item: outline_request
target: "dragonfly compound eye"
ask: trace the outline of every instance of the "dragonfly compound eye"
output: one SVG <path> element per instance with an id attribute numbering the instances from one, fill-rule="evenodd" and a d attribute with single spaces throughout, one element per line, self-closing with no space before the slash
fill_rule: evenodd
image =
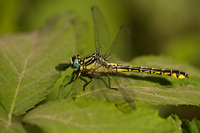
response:
<path id="1" fill-rule="evenodd" d="M 78 59 L 75 59 L 73 63 L 73 65 L 76 69 L 77 68 L 79 67 L 79 63 Z"/>

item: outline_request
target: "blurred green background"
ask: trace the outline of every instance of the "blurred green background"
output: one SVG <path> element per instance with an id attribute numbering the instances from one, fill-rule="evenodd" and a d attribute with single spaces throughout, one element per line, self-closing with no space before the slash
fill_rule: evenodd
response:
<path id="1" fill-rule="evenodd" d="M 94 43 L 93 36 L 93 26 L 91 14 L 91 6 L 96 5 L 101 9 L 110 29 L 112 39 L 113 39 L 118 28 L 122 24 L 127 26 L 131 29 L 132 35 L 133 51 L 132 53 L 135 58 L 135 56 L 152 54 L 163 54 L 184 62 L 187 62 L 193 65 L 200 67 L 199 59 L 200 55 L 199 51 L 200 49 L 200 0 L 175 0 L 177 1 L 170 0 L 166 1 L 158 0 L 153 0 L 149 1 L 145 0 L 108 0 L 110 1 L 102 0 L 56 0 L 58 1 L 52 0 L 0 0 L 0 35 L 4 34 L 20 32 L 27 32 L 39 29 L 43 26 L 49 18 L 57 14 L 69 11 L 70 10 L 78 14 L 88 25 L 89 31 L 87 43 Z"/>
<path id="2" fill-rule="evenodd" d="M 166 0 L 150 0 L 152 1 L 144 0 L 69 0 L 0 0 L 0 35 L 7 34 L 30 32 L 42 28 L 49 19 L 55 15 L 69 11 L 73 11 L 82 19 L 87 23 L 88 29 L 88 34 L 87 43 L 92 44 L 94 43 L 93 23 L 91 13 L 91 7 L 94 5 L 98 6 L 102 12 L 106 20 L 111 33 L 111 39 L 112 41 L 120 25 L 125 25 L 131 29 L 132 43 L 133 47 L 132 52 L 133 57 L 144 55 L 165 55 L 177 60 L 183 61 L 198 67 L 200 67 L 200 63 L 199 59 L 200 55 L 200 4 L 200 0 Z M 160 106 L 154 108 L 159 108 L 161 116 L 166 117 L 171 113 L 178 113 L 180 118 L 192 119 L 194 114 L 198 114 L 199 108 L 193 106 L 191 108 L 179 106 L 180 107 L 170 106 Z M 91 54 L 91 47 L 87 53 Z M 188 112 L 193 112 L 189 114 Z"/>

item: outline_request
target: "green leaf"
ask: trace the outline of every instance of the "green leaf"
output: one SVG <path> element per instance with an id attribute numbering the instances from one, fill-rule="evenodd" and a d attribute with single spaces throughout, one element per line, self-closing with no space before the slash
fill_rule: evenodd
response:
<path id="1" fill-rule="evenodd" d="M 142 108 L 138 108 L 134 111 L 128 114 L 123 114 L 121 111 L 117 110 L 114 104 L 101 102 L 99 101 L 95 101 L 86 108 L 79 108 L 72 102 L 65 100 L 59 101 L 46 103 L 45 105 L 40 106 L 35 109 L 31 111 L 24 117 L 23 121 L 27 123 L 34 124 L 38 126 L 45 132 L 53 133 L 54 132 L 82 132 L 80 133 L 87 132 L 144 132 L 179 132 L 179 126 L 172 124 L 168 120 L 158 117 L 158 112 L 150 109 Z"/>
<path id="2" fill-rule="evenodd" d="M 63 82 L 65 84 L 60 85 L 59 88 L 58 99 L 66 98 L 67 94 L 69 93 L 72 88 L 72 85 L 74 84 L 70 84 L 65 87 L 64 86 L 70 81 L 73 76 L 72 77 L 67 75 L 64 79 Z M 70 69 L 66 70 L 67 71 Z"/>
<path id="3" fill-rule="evenodd" d="M 183 133 L 196 133 L 200 132 L 200 121 L 195 118 L 191 121 L 191 122 L 187 120 L 183 120 L 183 123 L 181 127 L 182 127 L 183 131 Z"/>
<path id="4" fill-rule="evenodd" d="M 1 128 L 0 133 L 26 133 L 26 132 L 23 128 L 23 126 L 19 123 L 14 123 L 16 122 L 8 124 L 7 122 L 0 121 L 0 130 Z"/>
<path id="5" fill-rule="evenodd" d="M 78 97 L 94 99 L 100 99 L 104 101 L 113 102 L 115 103 L 126 102 L 126 99 L 124 102 L 124 97 L 128 97 L 134 99 L 137 101 L 145 102 L 147 103 L 154 104 L 185 105 L 194 105 L 199 106 L 200 100 L 200 82 L 199 84 L 200 76 L 200 72 L 198 69 L 191 66 L 163 56 L 142 56 L 144 57 L 139 57 L 126 64 L 127 65 L 149 67 L 158 68 L 179 70 L 184 71 L 189 74 L 189 78 L 181 79 L 174 78 L 169 76 L 157 75 L 148 74 L 140 73 L 125 73 L 128 75 L 121 76 L 125 78 L 122 80 L 118 80 L 120 85 L 125 87 L 125 91 L 127 96 L 122 96 L 121 91 L 117 91 L 113 89 L 110 89 L 104 84 L 108 82 L 108 78 L 104 78 L 104 82 L 98 79 L 93 79 L 92 83 L 85 88 L 85 92 L 83 89 L 84 84 L 89 81 L 88 77 L 82 77 L 77 81 L 73 83 L 75 85 L 69 85 L 65 87 L 61 86 L 60 92 L 60 96 L 63 97 L 67 95 L 74 97 Z M 71 77 L 65 77 L 67 78 L 63 81 L 63 85 L 70 81 Z M 113 88 L 118 88 L 114 83 L 114 86 L 110 86 Z M 111 82 L 112 84 L 112 77 Z"/>
<path id="6" fill-rule="evenodd" d="M 25 113 L 28 109 L 32 108 L 36 104 L 44 99 L 46 94 L 48 94 L 51 89 L 56 81 L 59 77 L 61 69 L 60 67 L 67 67 L 68 58 L 74 54 L 74 51 L 83 51 L 83 49 L 76 50 L 77 46 L 83 43 L 82 35 L 85 31 L 86 27 L 82 21 L 78 17 L 71 13 L 59 15 L 54 18 L 41 30 L 26 34 L 10 35 L 0 37 L 0 71 L 0 101 L 4 110 L 8 113 L 9 123 L 10 125 L 12 115 L 17 115 Z"/>
<path id="7" fill-rule="evenodd" d="M 8 115 L 6 111 L 1 107 L 3 106 L 0 106 L 0 121 L 7 122 L 8 122 Z"/>
<path id="8" fill-rule="evenodd" d="M 146 66 L 156 68 L 179 70 L 183 71 L 189 74 L 189 78 L 181 79 L 174 78 L 169 76 L 152 75 L 146 74 L 133 74 L 135 75 L 132 81 L 133 89 L 135 90 L 137 99 L 140 101 L 152 103 L 156 104 L 185 105 L 194 105 L 199 106 L 200 100 L 199 94 L 200 88 L 200 82 L 199 84 L 200 76 L 200 70 L 192 66 L 163 56 L 144 56 L 142 57 L 137 58 L 130 64 L 134 64 L 137 66 Z"/>
<path id="9" fill-rule="evenodd" d="M 179 119 L 177 115 L 172 115 L 168 117 L 167 120 L 173 124 L 171 125 L 175 125 L 173 126 L 179 127 L 179 129 L 181 129 L 181 125 L 182 123 L 180 119 Z"/>

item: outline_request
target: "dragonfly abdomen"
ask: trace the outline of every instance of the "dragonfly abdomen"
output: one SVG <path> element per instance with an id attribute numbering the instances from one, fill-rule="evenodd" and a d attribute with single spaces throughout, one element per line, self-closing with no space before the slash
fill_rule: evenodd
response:
<path id="1" fill-rule="evenodd" d="M 136 67 L 128 66 L 124 66 L 116 64 L 115 65 L 111 65 L 110 68 L 114 69 L 114 71 L 119 72 L 138 72 L 151 74 L 155 74 L 162 75 L 171 76 L 177 78 L 189 78 L 188 74 L 187 74 L 184 72 L 178 70 L 174 70 L 160 69 L 155 68 L 143 67 Z"/>

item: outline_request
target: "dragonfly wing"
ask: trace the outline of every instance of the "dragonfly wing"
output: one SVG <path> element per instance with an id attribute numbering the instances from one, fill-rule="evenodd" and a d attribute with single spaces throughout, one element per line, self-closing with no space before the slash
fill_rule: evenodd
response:
<path id="1" fill-rule="evenodd" d="M 112 80 L 117 84 L 118 88 L 118 89 L 120 92 L 122 96 L 125 101 L 124 103 L 128 103 L 132 109 L 135 109 L 136 105 L 135 107 L 135 100 L 136 102 L 135 98 L 135 94 L 134 91 L 131 87 L 131 83 L 130 82 L 127 78 L 123 77 L 125 76 L 119 73 L 115 73 L 115 76 L 112 76 Z"/>
<path id="2" fill-rule="evenodd" d="M 92 92 L 96 99 L 100 99 L 104 101 L 111 102 L 112 102 L 118 105 L 128 103 L 133 110 L 135 107 L 135 94 L 133 90 L 131 89 L 131 85 L 128 79 L 125 78 L 122 74 L 118 73 L 113 73 L 112 75 L 108 74 L 106 74 L 103 76 L 99 76 L 94 79 L 93 86 L 94 86 Z"/>
<path id="3" fill-rule="evenodd" d="M 116 104 L 121 104 L 128 103 L 133 110 L 135 107 L 135 94 L 133 90 L 131 88 L 131 84 L 128 79 L 125 78 L 122 74 L 118 73 L 114 73 L 108 74 L 109 73 L 105 73 L 100 76 L 94 76 L 93 80 L 90 87 L 88 85 L 88 89 L 90 89 L 88 93 L 85 93 L 81 96 L 90 98 L 89 97 L 93 99 L 97 99 L 108 102 L 112 102 Z"/>
<path id="4" fill-rule="evenodd" d="M 101 54 L 102 56 L 105 53 L 109 45 L 110 41 L 110 36 L 109 29 L 107 25 L 103 15 L 98 7 L 94 6 L 93 6 L 91 10 L 92 10 L 92 15 L 94 24 L 94 28 L 95 42 L 96 52 Z"/>
<path id="5" fill-rule="evenodd" d="M 77 106 L 82 107 L 88 106 L 89 103 L 84 99 L 95 99 L 104 101 L 108 102 L 112 102 L 118 105 L 121 104 L 128 103 L 132 109 L 133 108 L 135 107 L 134 101 L 135 103 L 135 97 L 134 92 L 131 88 L 131 84 L 128 79 L 125 78 L 122 74 L 112 72 L 114 73 L 107 74 L 109 73 L 104 73 L 97 75 L 93 75 L 93 79 L 91 83 L 86 86 L 85 85 L 91 80 L 86 75 L 82 74 L 76 81 L 69 85 L 65 89 L 67 88 L 67 90 L 63 90 L 62 95 L 66 97 L 63 98 L 66 98 L 70 100 L 74 99 L 76 101 L 74 101 Z M 84 89 L 85 91 L 82 90 Z"/>
<path id="6" fill-rule="evenodd" d="M 108 61 L 114 62 L 119 61 L 117 60 L 126 61 L 130 60 L 131 56 L 131 36 L 129 28 L 125 27 L 126 26 L 121 26 L 118 30 L 118 31 L 116 35 L 115 39 L 112 44 L 108 51 L 107 50 L 106 57 L 110 60 Z"/>

